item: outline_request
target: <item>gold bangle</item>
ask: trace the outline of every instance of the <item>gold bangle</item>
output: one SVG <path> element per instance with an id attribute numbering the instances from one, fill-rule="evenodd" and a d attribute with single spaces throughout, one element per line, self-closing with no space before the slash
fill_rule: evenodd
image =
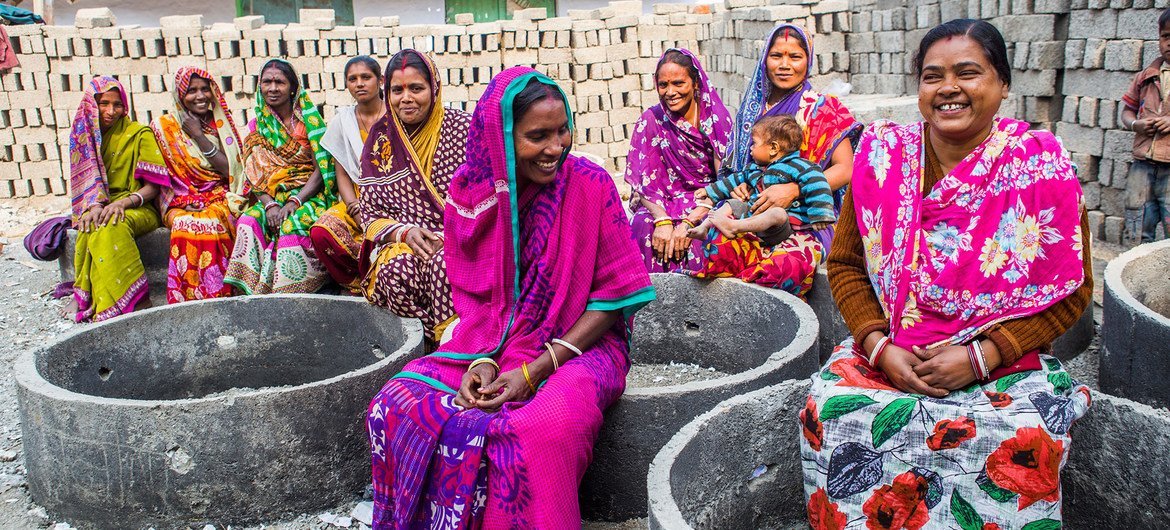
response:
<path id="1" fill-rule="evenodd" d="M 500 367 L 492 358 L 488 357 L 484 357 L 475 360 L 468 366 L 467 371 L 471 372 L 470 371 L 477 366 L 481 364 L 488 364 L 492 365 L 495 369 L 497 373 L 500 371 Z"/>
<path id="2" fill-rule="evenodd" d="M 656 228 L 662 226 L 673 226 L 673 221 L 671 220 L 661 220 L 655 222 L 654 225 Z"/>
<path id="3" fill-rule="evenodd" d="M 528 370 L 526 362 L 522 362 L 522 372 L 525 378 L 526 382 L 530 389 L 533 394 L 535 394 L 537 390 L 532 381 Z"/>
<path id="4" fill-rule="evenodd" d="M 544 345 L 548 351 L 554 367 L 554 374 L 559 368 L 559 363 L 552 346 L 550 343 L 546 342 Z"/>

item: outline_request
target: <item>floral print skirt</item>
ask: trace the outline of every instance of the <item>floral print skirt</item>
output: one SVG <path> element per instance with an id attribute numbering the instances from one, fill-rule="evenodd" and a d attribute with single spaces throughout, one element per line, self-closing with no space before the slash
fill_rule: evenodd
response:
<path id="1" fill-rule="evenodd" d="M 854 354 L 852 338 L 839 345 L 823 368 L 812 377 L 811 393 L 799 419 L 802 426 L 801 453 L 810 527 L 817 529 L 882 529 L 957 528 L 965 530 L 1045 530 L 1061 528 L 1060 470 L 1065 466 L 1071 442 L 1069 431 L 1072 422 L 1085 414 L 1091 402 L 1088 388 L 1072 379 L 1056 358 L 1041 356 L 1041 369 L 1014 373 L 983 384 L 975 383 L 942 399 L 904 393 L 893 388 L 885 375 Z"/>

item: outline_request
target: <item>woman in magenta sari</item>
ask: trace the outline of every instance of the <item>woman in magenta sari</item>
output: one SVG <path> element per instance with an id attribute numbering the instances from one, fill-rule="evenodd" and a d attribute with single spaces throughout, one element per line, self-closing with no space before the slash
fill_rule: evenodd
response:
<path id="1" fill-rule="evenodd" d="M 568 528 L 581 526 L 576 490 L 590 460 L 604 412 L 624 391 L 632 313 L 654 298 L 654 292 L 631 237 L 619 194 L 603 168 L 570 154 L 572 122 L 565 96 L 553 81 L 527 67 L 514 67 L 495 77 L 478 103 L 472 121 L 466 161 L 455 176 L 446 207 L 445 226 L 447 265 L 456 309 L 461 318 L 451 339 L 432 354 L 409 363 L 371 402 L 367 423 L 373 455 L 374 528 Z"/>
<path id="2" fill-rule="evenodd" d="M 721 160 L 726 155 L 731 139 L 732 126 L 730 116 L 695 56 L 686 49 L 669 49 L 660 59 L 655 72 L 655 84 L 660 102 L 645 111 L 635 126 L 627 159 L 625 178 L 634 191 L 631 200 L 633 236 L 641 251 L 646 268 L 650 273 L 699 269 L 703 259 L 702 241 L 689 239 L 685 232 L 702 221 L 708 210 L 696 207 L 695 192 L 713 182 Z"/>

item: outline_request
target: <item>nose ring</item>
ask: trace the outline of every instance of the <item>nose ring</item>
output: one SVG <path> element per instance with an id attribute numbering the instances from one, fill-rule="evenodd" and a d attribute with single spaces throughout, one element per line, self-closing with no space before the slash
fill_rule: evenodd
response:
<path id="1" fill-rule="evenodd" d="M 955 90 L 959 90 L 961 88 L 957 85 L 953 85 L 953 87 L 951 87 Z"/>

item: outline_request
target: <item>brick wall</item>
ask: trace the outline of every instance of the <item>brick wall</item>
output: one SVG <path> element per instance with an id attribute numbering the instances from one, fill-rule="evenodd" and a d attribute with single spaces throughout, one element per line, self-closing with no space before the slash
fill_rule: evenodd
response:
<path id="1" fill-rule="evenodd" d="M 131 117 L 145 123 L 172 107 L 173 72 L 183 65 L 200 66 L 216 76 L 240 125 L 251 118 L 259 67 L 271 57 L 285 57 L 294 65 L 314 101 L 323 105 L 327 120 L 337 106 L 353 104 L 344 87 L 344 63 L 356 54 L 370 54 L 384 64 L 394 52 L 406 47 L 431 51 L 440 70 L 447 105 L 471 110 L 493 76 L 509 65 L 526 64 L 556 79 L 568 93 L 576 113 L 576 150 L 599 156 L 611 170 L 622 171 L 633 126 L 645 107 L 657 102 L 652 76 L 657 59 L 667 47 L 684 47 L 697 52 L 729 106 L 736 106 L 768 29 L 779 20 L 790 20 L 815 29 L 822 80 L 847 77 L 843 30 L 847 30 L 850 17 L 846 0 L 796 5 L 769 5 L 769 0 L 729 0 L 720 6 L 661 4 L 645 15 L 641 1 L 619 1 L 595 10 L 570 10 L 567 17 L 545 18 L 543 9 L 518 11 L 514 20 L 446 25 L 400 25 L 397 17 L 367 18 L 358 27 L 335 26 L 331 13 L 306 10 L 299 25 L 264 25 L 259 17 L 243 17 L 230 24 L 203 26 L 198 16 L 163 17 L 159 27 L 112 26 L 109 16 L 78 17 L 77 27 L 47 26 L 14 26 L 7 29 L 22 65 L 0 80 L 0 198 L 67 193 L 68 128 L 89 76 L 99 74 L 115 75 L 130 89 Z"/>
<path id="2" fill-rule="evenodd" d="M 0 77 L 0 197 L 66 194 L 68 128 L 87 77 L 96 73 L 114 74 L 130 87 L 134 118 L 146 122 L 171 106 L 172 72 L 187 64 L 205 67 L 218 78 L 240 123 L 250 117 L 259 66 L 270 57 L 286 56 L 305 78 L 314 101 L 323 104 L 328 118 L 336 106 L 350 104 L 340 70 L 354 54 L 370 54 L 383 62 L 403 46 L 431 50 L 442 73 L 447 104 L 470 110 L 492 76 L 507 66 L 527 63 L 557 80 L 570 95 L 577 117 L 576 149 L 601 157 L 611 170 L 622 171 L 631 129 L 643 109 L 657 101 L 652 84 L 652 68 L 663 50 L 676 45 L 697 51 L 726 104 L 734 112 L 768 31 L 779 21 L 795 21 L 813 31 L 819 67 L 814 84 L 822 87 L 835 79 L 850 81 L 854 94 L 916 94 L 916 80 L 909 74 L 911 57 L 928 28 L 954 18 L 983 18 L 998 26 L 1006 38 L 1013 69 L 1012 97 L 1002 111 L 1058 133 L 1078 165 L 1095 235 L 1110 242 L 1132 244 L 1138 235 L 1145 183 L 1127 181 L 1133 134 L 1117 127 L 1118 103 L 1134 74 L 1156 56 L 1156 19 L 1170 0 L 727 0 L 715 5 L 659 4 L 647 15 L 640 1 L 611 2 L 607 8 L 569 12 L 568 17 L 546 18 L 528 9 L 517 13 L 516 19 L 484 24 L 399 26 L 397 17 L 365 18 L 358 27 L 335 26 L 328 14 L 310 13 L 298 25 L 264 25 L 255 16 L 204 28 L 197 17 L 163 17 L 159 27 L 8 27 L 23 67 Z M 79 20 L 79 25 L 103 25 L 100 20 Z"/>

